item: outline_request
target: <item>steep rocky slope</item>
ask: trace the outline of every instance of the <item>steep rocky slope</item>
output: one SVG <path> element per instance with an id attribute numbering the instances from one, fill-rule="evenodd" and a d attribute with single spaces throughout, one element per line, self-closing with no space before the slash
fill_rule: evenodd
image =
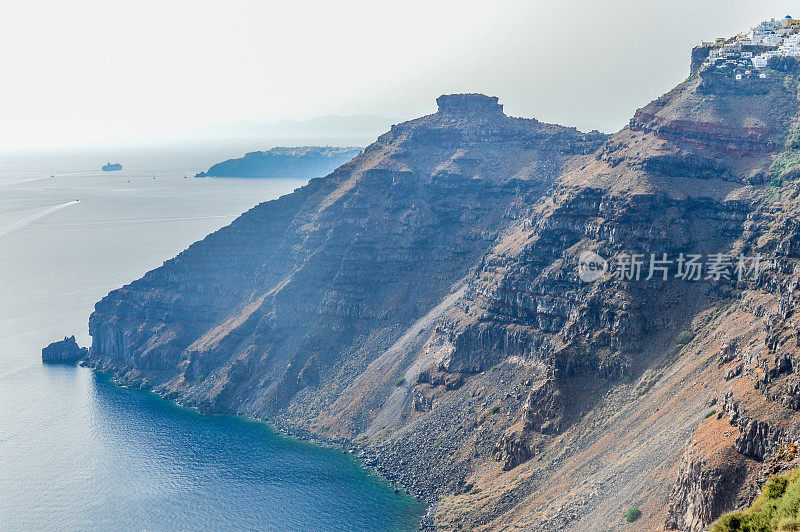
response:
<path id="1" fill-rule="evenodd" d="M 605 136 L 505 116 L 497 100 L 479 95 L 458 95 L 439 98 L 439 113 L 396 126 L 347 165 L 281 199 L 260 205 L 133 284 L 111 293 L 98 304 L 89 324 L 93 340 L 91 363 L 118 376 L 130 384 L 148 387 L 211 411 L 239 411 L 267 417 L 289 404 L 303 404 L 309 415 L 330 400 L 380 352 L 401 336 L 402 332 L 444 298 L 515 215 L 516 205 L 534 202 L 578 155 L 592 152 L 605 140 Z"/>
<path id="2" fill-rule="evenodd" d="M 799 112 L 797 75 L 773 72 L 758 85 L 734 86 L 703 71 L 635 113 L 628 127 L 610 137 L 505 116 L 497 100 L 479 95 L 443 96 L 436 114 L 395 126 L 349 164 L 277 201 L 262 204 L 151 273 L 101 300 L 89 322 L 93 343 L 88 362 L 125 383 L 143 387 L 210 412 L 241 412 L 288 428 L 358 445 L 368 463 L 436 504 L 433 522 L 442 528 L 618 530 L 626 509 L 640 507 L 643 517 L 630 528 L 701 530 L 722 512 L 752 500 L 782 444 L 797 437 L 799 340 L 792 309 L 798 285 L 797 185 L 790 180 Z M 738 281 L 734 278 L 682 280 L 673 261 L 664 278 L 627 279 L 612 270 L 590 283 L 578 277 L 578 256 L 587 250 L 609 259 L 627 254 L 764 256 L 758 273 Z"/>
<path id="3" fill-rule="evenodd" d="M 442 320 L 432 343 L 447 347 L 438 367 L 446 371 L 483 371 L 471 361 L 483 360 L 531 387 L 515 397 L 502 378 L 492 392 L 508 418 L 491 430 L 499 434 L 494 454 L 508 474 L 490 466 L 475 471 L 468 483 L 483 487 L 445 501 L 439 511 L 440 524 L 527 525 L 535 529 L 612 530 L 621 525 L 621 516 L 630 507 L 641 507 L 644 517 L 634 526 L 642 529 L 669 528 L 700 530 L 723 511 L 754 495 L 747 481 L 785 436 L 760 416 L 783 421 L 794 416 L 753 392 L 762 385 L 749 381 L 748 367 L 776 365 L 791 374 L 790 364 L 775 363 L 763 343 L 764 314 L 781 300 L 769 279 L 778 267 L 766 264 L 756 282 L 688 282 L 674 278 L 676 264 L 672 264 L 669 281 L 621 281 L 612 273 L 586 287 L 575 277 L 577 255 L 587 249 L 609 258 L 624 252 L 663 255 L 762 253 L 773 259 L 775 249 L 763 245 L 767 226 L 785 236 L 785 225 L 768 222 L 772 214 L 790 207 L 776 205 L 774 188 L 761 184 L 770 178 L 772 161 L 794 126 L 798 106 L 796 80 L 772 75 L 759 92 L 709 92 L 707 78 L 698 75 L 636 113 L 629 127 L 614 135 L 586 166 L 561 176 L 552 193 L 538 203 L 529 219 L 509 229 L 471 274 L 467 291 Z M 729 414 L 738 391 L 752 398 L 760 413 L 745 419 Z M 721 419 L 714 427 L 704 416 L 718 402 Z M 538 364 L 539 379 L 525 370 Z M 688 451 L 681 449 L 691 436 Z"/>

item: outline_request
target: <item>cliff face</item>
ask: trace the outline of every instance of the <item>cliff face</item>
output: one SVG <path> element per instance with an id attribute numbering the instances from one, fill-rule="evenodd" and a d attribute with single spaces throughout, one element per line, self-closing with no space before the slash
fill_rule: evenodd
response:
<path id="1" fill-rule="evenodd" d="M 212 411 L 241 411 L 265 417 L 291 403 L 302 389 L 313 387 L 315 401 L 323 403 L 383 349 L 445 296 L 515 215 L 516 205 L 534 202 L 578 155 L 594 151 L 605 138 L 535 121 L 507 117 L 489 102 L 469 95 L 458 102 L 445 101 L 441 112 L 394 127 L 352 162 L 282 199 L 261 205 L 132 284 L 110 294 L 98 304 L 89 324 L 93 340 L 91 363 L 112 371 L 129 383 L 152 388 Z"/>
<path id="2" fill-rule="evenodd" d="M 639 111 L 624 130 L 608 137 L 504 115 L 497 99 L 479 95 L 443 95 L 436 114 L 395 126 L 349 164 L 277 201 L 262 204 L 141 279 L 104 297 L 89 320 L 93 342 L 89 363 L 132 385 L 142 386 L 207 411 L 246 413 L 288 428 L 348 441 L 362 448 L 365 460 L 426 498 L 439 501 L 434 522 L 442 528 L 520 526 L 538 530 L 615 530 L 627 508 L 642 509 L 641 529 L 700 530 L 721 513 L 752 498 L 764 466 L 786 441 L 795 437 L 799 392 L 793 368 L 800 364 L 800 344 L 792 309 L 797 289 L 796 185 L 775 179 L 774 161 L 795 157 L 790 139 L 799 115 L 796 78 L 772 75 L 757 89 L 733 90 L 703 71 Z M 587 250 L 608 259 L 626 254 L 663 256 L 763 254 L 764 268 L 751 278 L 682 280 L 672 262 L 666 278 L 630 279 L 610 271 L 587 283 L 578 276 L 578 257 Z"/>

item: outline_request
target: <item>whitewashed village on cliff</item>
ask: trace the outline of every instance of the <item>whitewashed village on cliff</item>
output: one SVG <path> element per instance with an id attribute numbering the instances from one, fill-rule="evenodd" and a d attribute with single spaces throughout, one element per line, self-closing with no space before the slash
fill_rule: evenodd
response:
<path id="1" fill-rule="evenodd" d="M 700 66 L 700 70 L 714 70 L 719 73 L 739 80 L 758 77 L 763 79 L 767 77 L 766 69 L 785 58 L 800 59 L 800 20 L 789 15 L 779 20 L 773 19 L 762 22 L 748 31 L 729 39 L 719 38 L 714 41 L 704 41 L 694 51 L 707 55 Z"/>

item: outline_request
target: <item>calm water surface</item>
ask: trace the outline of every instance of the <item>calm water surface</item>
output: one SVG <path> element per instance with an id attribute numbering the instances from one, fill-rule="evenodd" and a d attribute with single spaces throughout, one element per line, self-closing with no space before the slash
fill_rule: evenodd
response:
<path id="1" fill-rule="evenodd" d="M 285 194 L 304 184 L 304 180 L 183 179 L 215 162 L 241 153 L 223 147 L 212 149 L 188 146 L 180 148 L 118 151 L 84 150 L 38 154 L 0 154 L 0 529 L 138 529 L 397 530 L 414 529 L 423 510 L 419 503 L 395 491 L 340 451 L 312 446 L 277 435 L 262 424 L 235 418 L 202 416 L 143 392 L 117 388 L 85 368 L 41 365 L 40 349 L 51 341 L 74 333 L 82 345 L 88 345 L 87 320 L 95 302 L 110 290 L 135 279 L 257 203 Z M 120 159 L 126 170 L 110 173 L 97 171 L 104 161 Z"/>

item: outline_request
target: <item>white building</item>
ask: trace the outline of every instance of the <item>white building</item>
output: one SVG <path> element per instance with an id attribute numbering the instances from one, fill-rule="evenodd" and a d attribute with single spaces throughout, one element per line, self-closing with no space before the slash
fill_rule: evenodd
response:
<path id="1" fill-rule="evenodd" d="M 800 21 L 787 17 L 785 19 L 764 21 L 746 33 L 741 33 L 729 42 L 723 38 L 719 38 L 713 43 L 709 41 L 702 41 L 703 46 L 714 46 L 708 57 L 703 63 L 703 67 L 730 68 L 736 68 L 741 67 L 749 69 L 751 64 L 756 69 L 766 68 L 771 57 L 794 57 L 800 59 Z M 750 51 L 742 51 L 743 46 L 756 46 L 754 45 L 768 46 L 776 49 L 755 55 Z M 758 76 L 763 79 L 767 76 L 762 74 Z M 752 72 L 748 71 L 748 77 Z"/>
<path id="2" fill-rule="evenodd" d="M 754 68 L 759 69 L 766 68 L 769 59 L 765 54 L 761 54 L 754 57 L 752 61 Z"/>

